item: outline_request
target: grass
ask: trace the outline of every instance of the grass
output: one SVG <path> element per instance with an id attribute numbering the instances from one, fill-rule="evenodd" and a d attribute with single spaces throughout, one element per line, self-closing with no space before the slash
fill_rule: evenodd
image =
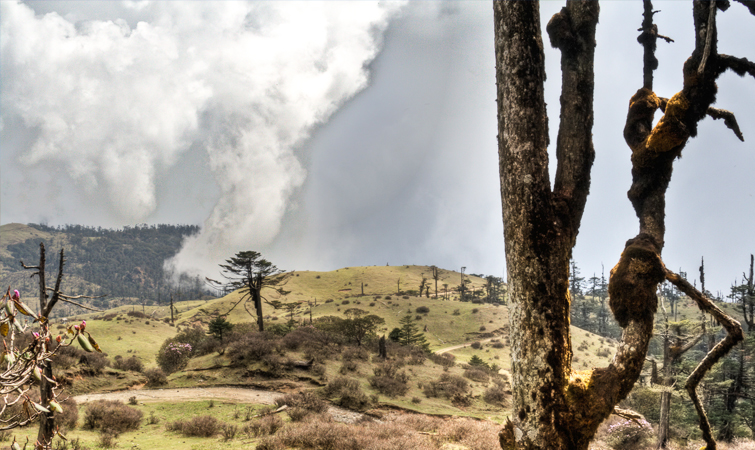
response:
<path id="1" fill-rule="evenodd" d="M 177 330 L 161 320 L 130 317 L 123 313 L 111 320 L 95 320 L 91 317 L 98 317 L 115 312 L 122 308 L 118 308 L 114 311 L 109 309 L 106 313 L 89 314 L 85 316 L 87 321 L 87 330 L 112 361 L 118 354 L 125 358 L 135 356 L 141 360 L 146 368 L 156 367 L 155 356 L 161 344 L 167 339 L 175 335 Z M 55 331 L 62 334 L 66 331 L 58 326 L 54 325 Z M 78 323 L 82 315 L 73 320 L 68 323 Z M 53 324 L 59 323 L 53 320 Z"/>

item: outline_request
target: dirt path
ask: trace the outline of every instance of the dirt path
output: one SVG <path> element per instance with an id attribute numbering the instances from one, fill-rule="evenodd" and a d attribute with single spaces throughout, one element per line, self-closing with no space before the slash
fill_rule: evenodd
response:
<path id="1" fill-rule="evenodd" d="M 277 399 L 286 395 L 280 392 L 232 387 L 210 387 L 206 388 L 177 388 L 155 389 L 135 389 L 106 393 L 86 394 L 73 397 L 80 404 L 100 400 L 116 400 L 127 403 L 131 397 L 135 397 L 138 402 L 170 401 L 174 402 L 211 400 L 229 400 L 237 403 L 274 404 Z M 364 416 L 360 413 L 330 405 L 327 413 L 337 422 L 353 423 Z"/>
<path id="2" fill-rule="evenodd" d="M 459 349 L 465 347 L 469 346 L 474 342 L 478 342 L 482 343 L 492 341 L 490 340 L 495 339 L 499 336 L 495 336 L 493 337 L 473 341 L 457 345 L 439 349 L 434 352 L 434 353 L 439 354 Z"/>
<path id="3" fill-rule="evenodd" d="M 126 402 L 132 397 L 136 397 L 137 401 L 143 402 L 158 401 L 196 401 L 213 399 L 218 400 L 229 400 L 240 403 L 273 404 L 277 398 L 282 397 L 284 393 L 252 389 L 229 387 L 210 387 L 206 388 L 182 388 L 150 389 L 135 389 L 106 393 L 86 394 L 73 397 L 79 403 L 85 403 L 97 400 L 117 400 Z"/>

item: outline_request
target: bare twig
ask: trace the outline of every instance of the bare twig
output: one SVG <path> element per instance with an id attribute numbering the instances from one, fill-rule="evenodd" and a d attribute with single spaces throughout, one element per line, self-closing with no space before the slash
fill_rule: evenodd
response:
<path id="1" fill-rule="evenodd" d="M 714 119 L 724 119 L 724 123 L 728 128 L 732 130 L 740 141 L 744 142 L 743 135 L 738 125 L 735 117 L 733 113 L 727 110 L 709 107 L 706 114 Z"/>

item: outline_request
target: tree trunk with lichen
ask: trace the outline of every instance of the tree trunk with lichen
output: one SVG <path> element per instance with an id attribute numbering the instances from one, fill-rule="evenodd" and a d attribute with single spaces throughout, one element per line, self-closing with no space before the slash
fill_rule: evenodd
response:
<path id="1" fill-rule="evenodd" d="M 589 190 L 590 172 L 594 156 L 592 141 L 595 30 L 599 11 L 597 1 L 571 1 L 547 23 L 550 43 L 561 51 L 562 84 L 560 121 L 556 151 L 558 163 L 553 189 L 548 175 L 548 127 L 543 90 L 545 70 L 538 2 L 496 1 L 494 5 L 499 154 L 504 231 L 509 288 L 512 354 L 513 415 L 499 435 L 502 449 L 587 449 L 599 425 L 629 393 L 640 374 L 652 333 L 658 284 L 666 278 L 694 299 L 703 310 L 714 313 L 730 334 L 701 363 L 686 384 L 701 417 L 703 433 L 710 450 L 715 449 L 704 412 L 693 390 L 700 378 L 742 335 L 737 325 L 687 282 L 666 269 L 660 257 L 664 242 L 665 193 L 671 177 L 672 165 L 705 113 L 726 119 L 727 126 L 738 132 L 732 113 L 708 108 L 715 99 L 715 77 L 727 67 L 743 73 L 753 71 L 748 61 L 716 54 L 714 16 L 707 2 L 695 2 L 694 16 L 699 45 L 684 67 L 684 89 L 669 100 L 657 97 L 652 90 L 652 72 L 657 64 L 653 54 L 658 31 L 652 24 L 652 5 L 646 0 L 647 26 L 640 41 L 646 49 L 644 85 L 631 99 L 624 136 L 632 151 L 633 183 L 628 194 L 639 220 L 639 234 L 628 241 L 618 263 L 611 271 L 609 285 L 610 307 L 624 334 L 610 366 L 581 372 L 571 371 L 572 350 L 569 328 L 569 262 Z M 656 109 L 666 112 L 656 127 L 651 126 Z M 708 18 L 706 32 L 700 33 L 702 17 Z"/>

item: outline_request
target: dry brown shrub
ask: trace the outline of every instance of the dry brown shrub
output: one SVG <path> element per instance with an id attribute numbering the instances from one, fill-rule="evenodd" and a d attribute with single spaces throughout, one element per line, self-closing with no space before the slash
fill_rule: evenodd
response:
<path id="1" fill-rule="evenodd" d="M 123 432 L 131 430 L 135 430 L 140 427 L 143 414 L 140 410 L 137 410 L 126 405 L 119 401 L 103 400 L 97 400 L 89 403 L 85 415 L 83 428 L 93 430 L 107 431 L 117 435 Z"/>
<path id="2" fill-rule="evenodd" d="M 275 434 L 284 424 L 283 420 L 278 415 L 272 414 L 254 420 L 242 428 L 242 432 L 249 437 L 256 437 L 267 436 Z"/>
<path id="3" fill-rule="evenodd" d="M 283 397 L 276 400 L 276 405 L 279 406 L 287 405 L 292 408 L 300 408 L 311 412 L 320 413 L 324 412 L 328 409 L 328 405 L 315 393 L 308 391 L 302 391 L 295 393 L 286 395 Z"/>
<path id="4" fill-rule="evenodd" d="M 489 374 L 487 370 L 479 368 L 470 367 L 464 371 L 464 377 L 477 382 L 484 383 L 488 383 L 489 379 Z"/>

